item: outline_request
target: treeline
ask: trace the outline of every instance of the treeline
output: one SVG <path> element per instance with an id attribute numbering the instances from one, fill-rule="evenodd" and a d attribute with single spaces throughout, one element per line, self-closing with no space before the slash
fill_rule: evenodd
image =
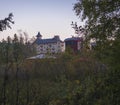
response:
<path id="1" fill-rule="evenodd" d="M 18 59 L 18 61 L 14 60 L 14 63 L 10 64 L 8 64 L 9 65 L 9 69 L 5 69 L 5 65 L 7 68 L 7 63 L 5 63 L 1 65 L 0 82 L 0 104 L 3 105 L 118 105 L 119 101 L 119 93 L 116 93 L 117 89 L 119 89 L 118 80 L 117 82 L 118 76 L 116 73 L 112 73 L 112 75 L 108 66 L 102 63 L 95 58 L 94 55 L 93 51 L 91 51 L 83 50 L 82 52 L 78 54 L 74 54 L 70 52 L 66 52 L 66 53 L 60 55 L 58 58 L 54 59 L 37 59 L 33 60 L 27 59 Z"/>
<path id="2" fill-rule="evenodd" d="M 7 57 L 12 60 L 13 58 L 14 60 L 15 56 L 17 56 L 19 60 L 21 57 L 21 59 L 29 57 L 35 54 L 35 48 L 31 45 L 30 41 L 29 41 L 27 36 L 24 38 L 22 35 L 22 34 L 18 36 L 17 34 L 14 34 L 14 36 L 12 39 L 9 35 L 6 40 L 4 38 L 0 43 L 0 63 L 1 61 L 4 62 L 1 60 L 8 60 L 4 58 Z"/>
<path id="3" fill-rule="evenodd" d="M 7 105 L 8 103 L 7 101 L 8 97 L 8 93 L 7 95 L 8 91 L 7 89 L 9 82 L 9 74 L 11 77 L 14 73 L 15 75 L 12 77 L 16 77 L 14 78 L 16 82 L 14 83 L 16 83 L 15 88 L 16 86 L 16 105 L 17 105 L 18 101 L 19 91 L 19 73 L 20 69 L 19 71 L 21 65 L 25 58 L 26 59 L 28 57 L 33 55 L 34 53 L 35 55 L 35 50 L 33 46 L 31 46 L 31 44 L 26 40 L 24 40 L 24 38 L 22 36 L 18 37 L 17 34 L 15 34 L 13 39 L 9 36 L 8 35 L 7 40 L 2 40 L 0 43 L 0 72 L 1 78 L 0 76 L 1 83 L 0 81 L 1 87 L 1 97 L 0 101 L 1 105 Z M 15 72 L 12 72 L 13 71 Z"/>

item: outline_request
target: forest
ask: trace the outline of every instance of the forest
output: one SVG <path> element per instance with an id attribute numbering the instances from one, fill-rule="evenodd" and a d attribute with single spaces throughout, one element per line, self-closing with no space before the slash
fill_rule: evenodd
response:
<path id="1" fill-rule="evenodd" d="M 81 105 L 115 105 L 119 104 L 119 72 L 117 72 L 117 66 L 116 69 L 112 68 L 107 64 L 96 58 L 96 54 L 94 50 L 88 50 L 87 47 L 83 48 L 81 52 L 75 53 L 71 50 L 69 49 L 64 53 L 58 55 L 56 59 L 51 58 L 39 59 L 26 59 L 30 56 L 34 55 L 35 53 L 34 48 L 30 47 L 29 43 L 23 43 L 22 38 L 18 37 L 15 33 L 14 38 L 15 39 L 10 39 L 10 37 L 7 38 L 7 40 L 3 40 L 0 44 L 0 104 L 3 105 Z"/>

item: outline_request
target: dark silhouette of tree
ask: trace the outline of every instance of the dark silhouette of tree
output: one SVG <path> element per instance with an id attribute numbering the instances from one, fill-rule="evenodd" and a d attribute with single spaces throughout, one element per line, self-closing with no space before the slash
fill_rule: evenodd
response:
<path id="1" fill-rule="evenodd" d="M 10 13 L 7 18 L 6 18 L 2 20 L 0 20 L 0 31 L 6 30 L 7 27 L 11 29 L 10 23 L 14 24 L 14 23 L 13 19 L 12 21 L 13 15 L 14 14 Z"/>

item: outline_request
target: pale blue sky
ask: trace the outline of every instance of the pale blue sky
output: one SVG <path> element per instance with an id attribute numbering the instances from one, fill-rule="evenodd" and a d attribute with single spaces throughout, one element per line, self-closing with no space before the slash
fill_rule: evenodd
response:
<path id="1" fill-rule="evenodd" d="M 18 33 L 18 30 L 20 30 L 24 31 L 28 33 L 29 37 L 36 36 L 39 30 L 43 36 L 43 38 L 49 38 L 54 36 L 55 35 L 60 35 L 60 38 L 63 40 L 68 37 L 70 37 L 74 34 L 74 30 L 73 30 L 70 25 L 72 20 L 73 21 L 78 22 L 79 26 L 81 23 L 79 18 L 75 16 L 75 14 L 73 10 L 73 4 L 77 2 L 76 0 L 0 0 L 0 20 L 7 16 L 8 16 L 9 13 L 12 12 L 14 16 L 13 19 L 15 22 L 15 24 L 10 26 L 12 26 L 12 29 L 8 29 L 2 32 L 0 32 L 0 39 L 7 38 L 5 37 L 9 36 L 13 37 L 14 33 Z"/>

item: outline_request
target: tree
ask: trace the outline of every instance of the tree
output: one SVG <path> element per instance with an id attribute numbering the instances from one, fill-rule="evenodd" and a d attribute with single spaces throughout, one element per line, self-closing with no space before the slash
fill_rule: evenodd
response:
<path id="1" fill-rule="evenodd" d="M 90 37 L 94 37 L 96 38 L 98 42 L 103 42 L 101 43 L 99 44 L 103 44 L 104 41 L 105 43 L 107 39 L 108 41 L 108 38 L 119 38 L 120 28 L 119 29 L 120 25 L 120 1 L 118 0 L 79 0 L 74 6 L 74 8 L 76 15 L 81 17 L 81 20 L 86 20 L 86 27 L 89 32 Z"/>
<path id="2" fill-rule="evenodd" d="M 81 18 L 81 20 L 85 20 L 86 22 L 85 24 L 87 32 L 88 32 L 88 38 L 94 38 L 96 39 L 98 55 L 101 59 L 109 56 L 110 57 L 114 55 L 118 55 L 118 51 L 114 52 L 114 50 L 119 48 L 120 42 L 120 8 L 120 1 L 118 0 L 79 0 L 74 6 L 75 14 Z"/>
<path id="3" fill-rule="evenodd" d="M 96 57 L 101 61 L 107 64 L 107 66 L 109 69 L 108 76 L 107 76 L 105 81 L 102 81 L 106 84 L 104 88 L 106 89 L 106 97 L 110 100 L 109 102 L 113 105 L 113 104 L 115 105 L 119 104 L 120 100 L 119 92 L 120 85 L 119 84 L 120 68 L 119 63 L 120 65 L 120 59 L 117 58 L 119 58 L 120 50 L 119 52 L 120 46 L 120 0 L 79 0 L 74 6 L 74 10 L 77 16 L 81 17 L 81 20 L 85 20 L 86 21 L 85 25 L 88 33 L 87 37 L 96 39 L 96 43 L 97 45 L 95 49 Z"/>
<path id="4" fill-rule="evenodd" d="M 8 74 L 10 73 L 8 73 L 11 67 L 12 63 L 12 54 L 11 51 L 12 53 L 11 39 L 9 35 L 7 38 L 7 41 L 3 40 L 0 45 L 0 55 L 1 55 L 0 59 L 1 63 L 2 66 L 0 66 L 1 68 L 3 65 L 4 69 L 3 68 L 4 73 L 3 84 L 2 89 L 3 93 L 2 97 L 2 101 L 3 105 L 6 105 L 7 103 L 7 91 L 8 79 L 9 75 Z"/>
<path id="5" fill-rule="evenodd" d="M 2 20 L 0 20 L 0 31 L 6 30 L 7 26 L 9 28 L 11 28 L 10 23 L 14 24 L 14 21 L 12 21 L 13 14 L 11 13 L 10 13 L 7 18 L 6 18 Z"/>

